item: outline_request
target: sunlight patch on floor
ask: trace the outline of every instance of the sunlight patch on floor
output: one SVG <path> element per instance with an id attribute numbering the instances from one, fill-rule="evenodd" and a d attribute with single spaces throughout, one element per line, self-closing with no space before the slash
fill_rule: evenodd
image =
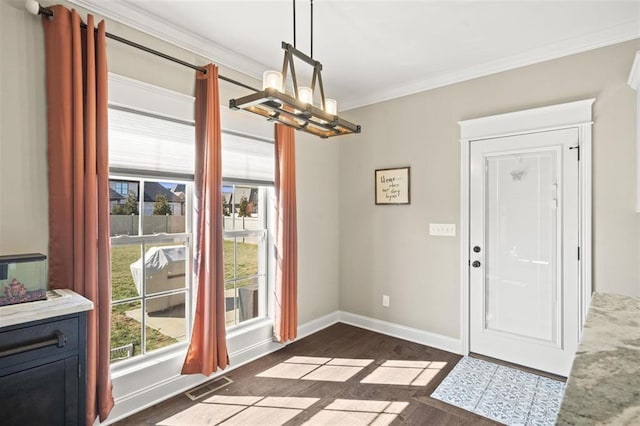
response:
<path id="1" fill-rule="evenodd" d="M 337 399 L 315 415 L 304 424 L 309 426 L 320 425 L 364 425 L 381 426 L 391 424 L 398 416 L 409 404 L 408 402 L 378 401 L 359 400 Z"/>
<path id="2" fill-rule="evenodd" d="M 321 398 L 295 397 L 230 396 L 220 395 L 215 395 L 172 416 L 157 423 L 158 426 L 181 426 L 187 424 L 191 426 L 218 425 L 243 425 L 278 426 L 283 425 L 318 402 Z M 392 401 L 379 401 L 336 399 L 312 417 L 304 425 L 364 425 L 379 426 L 388 425 L 395 420 L 398 416 L 409 404 L 408 402 Z"/>
<path id="3" fill-rule="evenodd" d="M 320 357 L 313 357 L 295 356 L 257 375 L 257 377 L 311 380 L 341 382 L 345 382 L 362 370 L 374 361 L 373 359 L 328 358 Z"/>
<path id="4" fill-rule="evenodd" d="M 281 425 L 287 422 L 317 402 L 320 398 L 286 397 L 238 396 L 215 395 L 207 399 L 157 423 L 160 426 L 177 426 L 188 425 L 192 426 L 217 425 Z"/>
<path id="5" fill-rule="evenodd" d="M 388 360 L 362 380 L 360 383 L 369 384 L 403 385 L 418 386 L 425 386 L 446 366 L 446 362 L 415 361 L 393 360 Z"/>

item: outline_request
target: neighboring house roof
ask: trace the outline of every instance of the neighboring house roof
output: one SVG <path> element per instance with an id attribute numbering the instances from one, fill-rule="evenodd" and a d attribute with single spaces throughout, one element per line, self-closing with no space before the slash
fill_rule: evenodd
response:
<path id="1" fill-rule="evenodd" d="M 155 202 L 157 195 L 164 195 L 167 199 L 168 202 L 180 203 L 184 203 L 184 197 L 171 191 L 167 188 L 157 182 L 148 182 L 150 181 L 144 183 L 144 202 Z"/>
<path id="2" fill-rule="evenodd" d="M 186 189 L 186 185 L 184 184 L 176 184 L 172 189 L 171 187 L 171 191 L 178 194 L 181 193 L 185 193 Z"/>
<path id="3" fill-rule="evenodd" d="M 122 200 L 126 198 L 125 197 L 113 189 L 111 188 L 109 188 L 110 192 L 110 201 L 118 200 Z"/>

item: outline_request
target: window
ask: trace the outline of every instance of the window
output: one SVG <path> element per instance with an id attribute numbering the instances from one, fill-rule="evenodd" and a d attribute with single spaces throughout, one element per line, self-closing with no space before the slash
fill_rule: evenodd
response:
<path id="1" fill-rule="evenodd" d="M 265 316 L 267 261 L 266 196 L 268 188 L 263 186 L 223 185 L 224 269 L 226 312 L 226 321 L 227 327 L 233 326 L 254 318 Z"/>
<path id="2" fill-rule="evenodd" d="M 129 191 L 129 183 L 127 182 L 117 181 L 113 181 L 112 184 L 112 188 L 119 194 L 126 197 L 128 195 Z"/>
<path id="3" fill-rule="evenodd" d="M 110 197 L 112 261 L 112 322 L 111 355 L 112 363 L 127 366 L 125 359 L 145 356 L 152 352 L 178 354 L 177 349 L 183 350 L 191 335 L 194 290 L 192 236 L 193 185 L 195 152 L 193 119 L 194 111 L 193 98 L 110 74 L 109 137 Z M 273 126 L 268 124 L 222 108 L 221 114 L 224 127 L 222 135 L 222 163 L 224 206 L 220 214 L 224 216 L 225 310 L 228 327 L 241 327 L 243 322 L 268 316 L 267 306 L 269 235 L 268 230 L 270 203 L 274 172 Z M 158 377 L 177 373 L 155 371 Z"/>
<path id="4" fill-rule="evenodd" d="M 269 196 L 272 191 L 274 176 L 274 145 L 271 139 L 231 131 L 222 130 L 222 146 L 223 202 L 222 210 L 224 231 L 224 248 L 226 320 L 227 327 L 237 326 L 248 320 L 267 316 L 268 260 L 268 225 L 270 217 L 270 209 Z"/>
<path id="5" fill-rule="evenodd" d="M 190 338 L 192 283 L 191 261 L 192 255 L 191 211 L 193 161 L 183 154 L 175 156 L 172 150 L 190 145 L 193 153 L 194 128 L 189 124 L 128 110 L 110 108 L 110 168 L 112 176 L 110 183 L 111 214 L 112 302 L 111 361 L 115 362 L 147 354 L 155 350 L 186 342 Z"/>

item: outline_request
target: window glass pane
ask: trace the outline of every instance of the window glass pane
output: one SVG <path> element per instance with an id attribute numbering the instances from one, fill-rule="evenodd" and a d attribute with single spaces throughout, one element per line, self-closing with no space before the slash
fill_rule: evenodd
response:
<path id="1" fill-rule="evenodd" d="M 235 237 L 225 237 L 223 243 L 223 251 L 224 273 L 224 277 L 225 281 L 235 279 Z"/>
<path id="2" fill-rule="evenodd" d="M 138 235 L 139 221 L 139 192 L 140 182 L 135 180 L 116 180 L 112 179 L 110 182 L 110 224 L 111 236 L 126 235 Z"/>
<path id="3" fill-rule="evenodd" d="M 146 289 L 146 295 L 186 288 L 185 287 L 186 260 L 188 257 L 188 249 L 182 244 L 172 244 L 163 243 L 159 244 L 145 244 L 146 252 L 144 258 L 145 279 Z M 136 280 L 136 285 L 142 278 L 143 259 L 139 258 L 135 263 L 131 265 L 131 270 Z M 172 306 L 168 305 L 161 309 L 167 309 Z"/>
<path id="4" fill-rule="evenodd" d="M 111 330 L 111 362 L 129 358 L 141 354 L 142 349 L 141 346 L 142 325 L 140 320 L 136 318 L 136 312 L 138 317 L 141 310 L 141 301 L 121 304 L 116 304 L 112 306 Z"/>
<path id="5" fill-rule="evenodd" d="M 222 199 L 223 207 L 222 205 L 223 223 L 223 229 L 228 230 L 226 229 L 232 230 L 234 225 L 233 221 L 235 209 L 232 201 L 233 197 L 233 186 L 228 186 L 224 185 L 222 191 Z"/>
<path id="6" fill-rule="evenodd" d="M 185 184 L 176 182 L 163 182 L 145 181 L 142 186 L 144 195 L 143 234 L 146 235 L 162 233 L 184 233 L 186 228 L 185 213 L 186 205 L 185 190 Z"/>
<path id="7" fill-rule="evenodd" d="M 238 322 L 240 323 L 247 320 L 258 317 L 259 309 L 259 290 L 260 286 L 258 277 L 254 277 L 254 278 L 237 282 L 237 296 L 238 318 Z"/>
<path id="8" fill-rule="evenodd" d="M 143 292 L 139 282 L 134 281 L 133 267 L 137 261 L 141 258 L 142 250 L 141 244 L 132 244 L 130 245 L 113 245 L 111 252 L 111 272 L 112 294 L 112 300 L 116 301 L 140 296 Z"/>
<path id="9" fill-rule="evenodd" d="M 150 351 L 171 345 L 186 340 L 185 301 L 185 292 L 180 293 L 149 298 L 146 300 L 146 308 L 147 312 L 145 320 L 147 329 L 146 336 L 146 350 Z"/>
<path id="10" fill-rule="evenodd" d="M 226 283 L 225 288 L 226 316 L 226 323 L 227 327 L 235 325 L 247 320 L 258 317 L 259 311 L 259 301 L 260 277 L 254 277 L 249 279 L 233 281 Z"/>
<path id="11" fill-rule="evenodd" d="M 242 230 L 246 229 L 253 230 L 262 228 L 259 216 L 259 189 L 256 187 L 240 186 L 235 186 L 231 197 L 233 206 L 231 217 L 231 227 L 225 227 L 225 229 Z"/>
<path id="12" fill-rule="evenodd" d="M 236 262 L 237 264 L 236 278 L 240 278 L 257 275 L 259 267 L 258 236 L 250 236 L 246 237 L 241 237 L 237 238 L 236 248 L 237 258 Z"/>
<path id="13" fill-rule="evenodd" d="M 225 318 L 226 326 L 229 327 L 237 324 L 237 290 L 235 285 L 235 281 L 230 281 L 225 283 Z"/>

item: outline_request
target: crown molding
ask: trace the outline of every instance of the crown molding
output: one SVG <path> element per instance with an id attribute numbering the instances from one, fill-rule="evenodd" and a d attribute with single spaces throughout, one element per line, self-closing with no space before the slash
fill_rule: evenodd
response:
<path id="1" fill-rule="evenodd" d="M 190 32 L 159 17 L 142 10 L 131 2 L 123 0 L 116 1 L 92 0 L 69 0 L 69 2 L 101 16 L 152 36 L 160 40 L 184 49 L 222 66 L 235 70 L 261 81 L 263 71 L 269 67 L 233 50 Z"/>
<path id="2" fill-rule="evenodd" d="M 548 46 L 524 52 L 502 59 L 458 70 L 440 72 L 425 79 L 405 85 L 399 86 L 376 92 L 364 97 L 346 98 L 341 98 L 341 110 L 345 111 L 437 88 L 494 74 L 563 57 L 635 39 L 640 37 L 640 29 L 637 19 L 633 19 L 622 25 L 599 31 L 580 37 L 573 38 Z"/>

